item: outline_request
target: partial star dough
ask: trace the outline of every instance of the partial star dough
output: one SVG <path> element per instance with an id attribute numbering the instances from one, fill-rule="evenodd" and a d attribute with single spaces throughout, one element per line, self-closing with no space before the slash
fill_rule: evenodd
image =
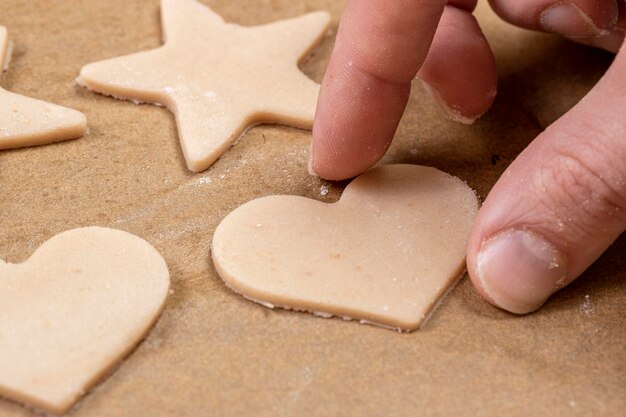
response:
<path id="1" fill-rule="evenodd" d="M 164 260 L 154 248 L 142 239 L 123 231 L 96 227 L 69 230 L 48 240 L 23 264 L 9 264 L 0 262 L 0 396 L 56 414 L 63 414 L 92 386 L 124 358 L 145 335 L 155 321 L 163 306 L 169 289 L 169 272 Z"/>
<path id="2" fill-rule="evenodd" d="M 80 112 L 46 102 L 30 98 L 10 92 L 0 88 L 0 150 L 4 149 L 46 144 L 61 141 L 78 138 L 84 135 L 86 130 L 86 117 Z M 6 28 L 0 25 L 0 70 L 7 70 L 11 52 Z"/>
<path id="3" fill-rule="evenodd" d="M 311 128 L 320 86 L 304 75 L 296 65 L 317 44 L 328 27 L 330 16 L 325 12 L 315 12 L 296 18 L 254 27 L 245 27 L 228 23 L 210 9 L 195 0 L 161 0 L 161 14 L 165 44 L 157 49 L 89 64 L 82 68 L 77 82 L 91 90 L 118 98 L 165 105 L 175 114 L 182 148 L 188 168 L 197 172 L 205 170 L 222 155 L 249 126 L 264 122 L 287 124 L 302 128 Z"/>
<path id="4" fill-rule="evenodd" d="M 463 181 L 434 168 L 411 165 L 390 165 L 376 168 L 360 176 L 348 185 L 338 203 L 330 204 L 295 196 L 268 196 L 246 203 L 229 214 L 216 228 L 212 245 L 212 257 L 217 271 L 228 287 L 248 298 L 266 306 L 313 312 L 324 317 L 339 316 L 395 329 L 408 331 L 417 329 L 437 303 L 460 277 L 465 269 L 465 250 L 478 206 L 477 196 Z"/>

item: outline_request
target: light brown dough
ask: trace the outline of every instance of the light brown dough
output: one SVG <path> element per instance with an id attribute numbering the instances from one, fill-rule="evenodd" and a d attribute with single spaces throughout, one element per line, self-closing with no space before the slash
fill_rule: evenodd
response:
<path id="1" fill-rule="evenodd" d="M 338 203 L 328 204 L 296 196 L 269 196 L 246 203 L 229 214 L 218 226 L 213 237 L 212 256 L 218 273 L 229 287 L 247 298 L 265 305 L 312 312 L 324 316 L 339 316 L 401 330 L 416 330 L 446 291 L 461 275 L 465 267 L 465 249 L 478 207 L 477 196 L 463 181 L 433 168 L 411 165 L 390 165 L 376 168 L 350 182 Z"/>
<path id="2" fill-rule="evenodd" d="M 209 8 L 194 0 L 161 0 L 161 14 L 165 44 L 157 49 L 89 64 L 82 68 L 77 82 L 91 90 L 119 98 L 165 105 L 175 114 L 182 148 L 189 169 L 198 172 L 206 169 L 229 148 L 248 126 L 264 122 L 282 123 L 304 128 L 311 128 L 320 86 L 299 71 L 297 64 L 318 42 L 329 24 L 330 16 L 325 12 L 315 12 L 296 18 L 254 27 L 244 27 L 227 23 Z"/>
<path id="3" fill-rule="evenodd" d="M 83 136 L 86 130 L 86 117 L 80 112 L 46 102 L 30 98 L 10 92 L 0 88 L 0 150 L 4 149 L 46 144 L 76 138 Z M 0 26 L 0 70 L 7 70 L 11 49 L 8 40 L 7 31 L 5 27 Z"/>
<path id="4" fill-rule="evenodd" d="M 0 396 L 57 414 L 64 413 L 95 383 L 112 369 L 142 339 L 156 319 L 163 306 L 169 287 L 169 273 L 164 260 L 154 248 L 142 239 L 122 231 L 97 227 L 69 230 L 52 238 L 35 251 L 24 264 L 0 264 Z"/>

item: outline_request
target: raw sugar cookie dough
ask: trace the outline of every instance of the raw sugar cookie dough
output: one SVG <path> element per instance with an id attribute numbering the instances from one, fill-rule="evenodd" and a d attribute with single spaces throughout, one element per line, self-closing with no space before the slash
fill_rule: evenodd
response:
<path id="1" fill-rule="evenodd" d="M 376 168 L 358 177 L 348 185 L 338 203 L 328 204 L 298 196 L 268 196 L 246 203 L 229 214 L 218 226 L 213 237 L 212 254 L 215 267 L 227 286 L 246 297 L 267 306 L 307 311 L 324 316 L 339 316 L 395 329 L 408 331 L 417 329 L 438 302 L 465 270 L 465 249 L 479 204 L 476 195 L 463 181 L 434 168 L 412 165 L 390 165 Z"/>
<path id="2" fill-rule="evenodd" d="M 264 122 L 281 123 L 303 128 L 311 128 L 320 86 L 299 70 L 297 64 L 318 42 L 328 27 L 330 16 L 325 12 L 317 12 L 291 19 L 254 27 L 245 27 L 228 23 L 206 6 L 195 0 L 161 0 L 161 15 L 165 44 L 157 49 L 89 64 L 82 68 L 77 82 L 91 90 L 118 98 L 165 105 L 175 114 L 182 149 L 189 169 L 198 172 L 206 169 L 230 147 L 249 126 Z"/>
<path id="3" fill-rule="evenodd" d="M 158 316 L 164 304 L 169 288 L 169 272 L 164 260 L 154 248 L 142 239 L 123 231 L 96 227 L 90 227 L 67 231 L 53 237 L 36 250 L 28 260 L 21 264 L 8 264 L 0 260 L 0 335 L 11 335 L 0 344 L 0 396 L 55 414 L 63 414 L 94 384 L 109 372 L 146 334 Z"/>
<path id="4" fill-rule="evenodd" d="M 84 135 L 86 130 L 86 117 L 80 112 L 53 104 L 16 94 L 0 88 L 0 150 L 5 149 L 38 145 L 78 138 Z M 11 49 L 6 28 L 0 25 L 0 73 L 8 68 L 10 59 Z"/>

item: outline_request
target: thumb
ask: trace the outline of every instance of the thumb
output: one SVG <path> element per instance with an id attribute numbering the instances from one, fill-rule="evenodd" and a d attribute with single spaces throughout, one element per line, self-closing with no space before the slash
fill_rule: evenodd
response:
<path id="1" fill-rule="evenodd" d="M 511 312 L 523 314 L 536 310 L 555 292 L 576 278 L 601 255 L 626 228 L 626 50 L 624 46 L 609 70 L 591 92 L 572 109 L 540 135 L 508 168 L 488 196 L 476 220 L 468 248 L 468 268 L 472 281 L 479 292 L 493 304 Z"/>

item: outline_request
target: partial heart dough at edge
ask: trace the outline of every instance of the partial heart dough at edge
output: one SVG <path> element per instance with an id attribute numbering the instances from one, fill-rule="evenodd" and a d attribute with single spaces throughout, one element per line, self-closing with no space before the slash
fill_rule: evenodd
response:
<path id="1" fill-rule="evenodd" d="M 213 237 L 212 256 L 216 270 L 228 287 L 247 298 L 267 306 L 312 312 L 323 317 L 338 316 L 395 329 L 408 331 L 418 329 L 433 308 L 465 271 L 465 250 L 479 204 L 475 193 L 461 180 L 434 168 L 412 165 L 389 165 L 376 168 L 358 177 L 348 185 L 338 203 L 328 204 L 298 196 L 268 196 L 251 201 L 234 210 L 218 226 Z"/>
<path id="2" fill-rule="evenodd" d="M 169 289 L 169 273 L 166 263 L 156 249 L 142 239 L 127 232 L 99 227 L 87 227 L 64 232 L 53 237 L 37 249 L 28 260 L 20 264 L 10 264 L 0 261 L 0 334 L 9 336 L 0 346 L 0 396 L 56 414 L 64 414 L 92 386 L 111 371 L 145 336 L 156 320 L 164 305 Z"/>

